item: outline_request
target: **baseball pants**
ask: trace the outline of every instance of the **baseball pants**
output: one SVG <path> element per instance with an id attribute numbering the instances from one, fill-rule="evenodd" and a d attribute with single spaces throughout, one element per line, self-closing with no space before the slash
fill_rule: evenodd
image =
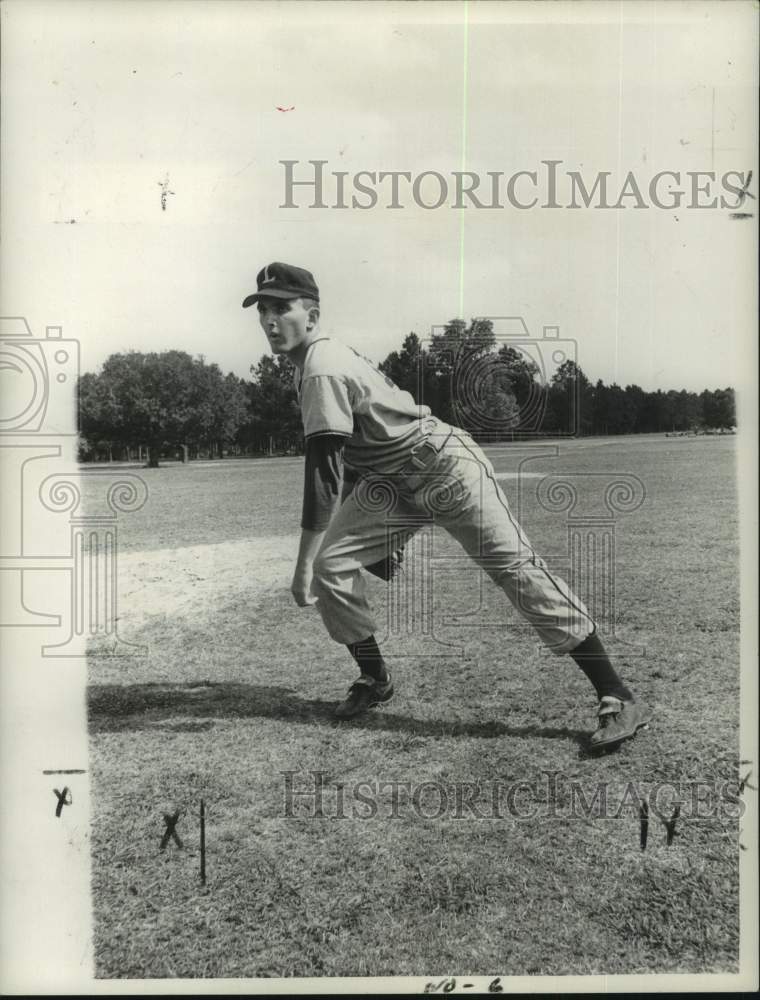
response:
<path id="1" fill-rule="evenodd" d="M 365 592 L 366 578 L 361 569 L 387 557 L 401 538 L 406 541 L 424 522 L 440 525 L 459 542 L 471 558 L 480 565 L 552 651 L 558 654 L 570 652 L 594 631 L 594 622 L 585 606 L 564 581 L 548 570 L 517 522 L 496 479 L 491 462 L 470 435 L 457 428 L 437 433 L 439 451 L 428 449 L 424 466 L 392 475 L 368 474 L 361 476 L 332 519 L 314 564 L 313 590 L 317 598 L 317 606 L 329 635 L 340 644 L 352 644 L 373 635 L 377 629 Z M 404 518 L 410 518 L 405 531 Z"/>

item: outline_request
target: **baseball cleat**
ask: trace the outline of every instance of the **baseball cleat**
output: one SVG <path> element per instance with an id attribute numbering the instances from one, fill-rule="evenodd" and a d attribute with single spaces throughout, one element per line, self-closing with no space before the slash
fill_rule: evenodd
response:
<path id="1" fill-rule="evenodd" d="M 647 725 L 648 719 L 648 714 L 644 706 L 640 702 L 624 701 L 612 696 L 603 696 L 600 702 L 598 713 L 599 725 L 597 729 L 590 737 L 590 744 L 592 749 L 597 749 L 612 746 L 635 736 L 639 728 Z"/>
<path id="2" fill-rule="evenodd" d="M 392 698 L 394 691 L 390 671 L 386 681 L 379 681 L 363 673 L 350 687 L 346 699 L 335 708 L 335 717 L 342 719 L 349 719 L 362 714 L 376 705 L 387 702 Z"/>

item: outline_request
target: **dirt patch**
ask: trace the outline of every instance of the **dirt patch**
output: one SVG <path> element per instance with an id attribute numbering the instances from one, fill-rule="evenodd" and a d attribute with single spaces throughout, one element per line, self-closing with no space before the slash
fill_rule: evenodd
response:
<path id="1" fill-rule="evenodd" d="M 211 606 L 245 592 L 255 599 L 265 593 L 289 586 L 298 546 L 298 535 L 269 537 L 152 551 L 127 553 L 118 557 L 118 572 L 119 620 L 122 627 L 138 629 L 157 616 L 193 618 L 205 616 Z"/>

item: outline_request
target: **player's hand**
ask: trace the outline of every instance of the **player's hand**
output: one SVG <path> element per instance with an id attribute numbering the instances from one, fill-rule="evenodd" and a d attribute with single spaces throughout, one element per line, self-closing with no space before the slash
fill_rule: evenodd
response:
<path id="1" fill-rule="evenodd" d="M 311 568 L 305 568 L 297 567 L 291 585 L 291 592 L 296 603 L 300 607 L 304 607 L 315 604 L 317 599 L 311 592 L 311 587 L 313 576 Z"/>

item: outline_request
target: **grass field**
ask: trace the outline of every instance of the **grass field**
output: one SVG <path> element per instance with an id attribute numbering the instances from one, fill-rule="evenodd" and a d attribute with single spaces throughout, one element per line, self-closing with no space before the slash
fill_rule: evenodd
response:
<path id="1" fill-rule="evenodd" d="M 615 655 L 623 673 L 654 711 L 651 727 L 616 752 L 595 758 L 584 749 L 596 711 L 593 690 L 569 658 L 547 657 L 488 580 L 449 561 L 457 547 L 435 531 L 434 640 L 416 631 L 388 642 L 397 693 L 394 701 L 363 720 L 338 724 L 330 713 L 355 673 L 347 651 L 327 638 L 315 609 L 297 609 L 288 592 L 299 524 L 302 463 L 295 459 L 228 462 L 140 471 L 151 493 L 145 508 L 120 520 L 119 624 L 123 638 L 147 648 L 143 657 L 90 659 L 89 699 L 93 801 L 92 860 L 97 972 L 100 977 L 209 977 L 620 973 L 737 971 L 740 826 L 737 816 L 739 679 L 735 440 L 718 438 L 668 439 L 655 436 L 567 442 L 558 456 L 533 461 L 520 499 L 513 475 L 523 454 L 512 448 L 491 454 L 535 547 L 561 570 L 566 547 L 567 515 L 546 511 L 530 498 L 539 473 L 628 474 L 639 477 L 647 493 L 640 509 L 617 517 Z M 684 799 L 671 846 L 659 818 L 650 816 L 648 849 L 641 851 L 638 796 L 664 785 L 663 815 L 671 818 L 676 785 Z M 313 799 L 285 800 L 285 771 L 298 788 L 313 787 L 312 771 L 323 773 L 324 816 L 312 817 Z M 479 819 L 456 798 L 467 787 L 485 804 L 499 783 L 510 794 L 496 815 L 483 806 Z M 606 816 L 571 808 L 578 789 L 589 803 L 603 783 L 611 806 Z M 207 804 L 207 883 L 199 882 L 199 799 Z M 177 809 L 182 846 L 159 850 L 165 814 Z M 386 585 L 370 581 L 382 635 L 385 625 Z M 370 782 L 374 809 L 356 807 L 355 788 Z"/>

